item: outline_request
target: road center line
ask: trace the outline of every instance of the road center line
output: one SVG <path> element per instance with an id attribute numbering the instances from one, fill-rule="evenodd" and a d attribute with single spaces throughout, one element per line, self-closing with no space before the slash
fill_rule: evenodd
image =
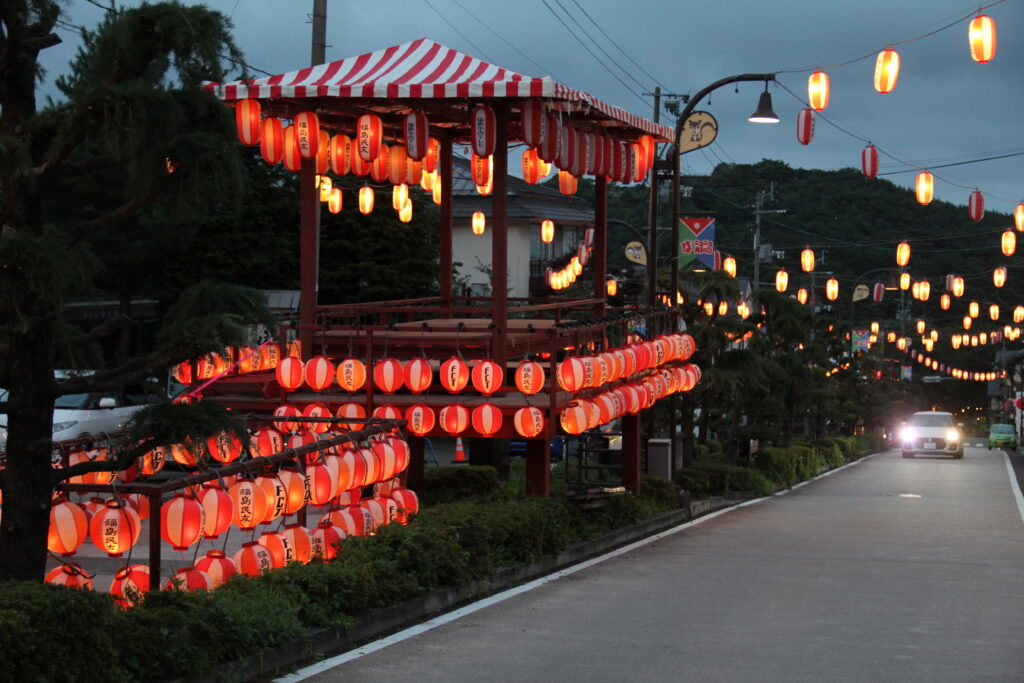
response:
<path id="1" fill-rule="evenodd" d="M 773 497 L 785 495 L 798 487 L 856 465 L 877 454 L 873 454 L 819 475 L 790 489 L 768 496 L 749 500 L 717 511 L 621 547 L 609 552 L 485 598 L 403 630 L 275 679 L 277 683 L 297 683 L 341 665 L 421 634 L 501 602 L 631 551 L 743 507 L 760 503 Z M 1019 489 L 1015 489 L 1019 506 L 1023 505 Z M 1024 507 L 1022 507 L 1022 519 L 1024 519 Z"/>

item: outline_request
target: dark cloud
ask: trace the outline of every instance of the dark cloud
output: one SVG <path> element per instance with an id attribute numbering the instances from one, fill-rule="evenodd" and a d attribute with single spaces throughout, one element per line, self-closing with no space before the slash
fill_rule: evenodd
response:
<path id="1" fill-rule="evenodd" d="M 425 36 L 528 75 L 546 75 L 641 115 L 652 116 L 650 99 L 641 95 L 659 84 L 674 92 L 693 92 L 729 74 L 823 67 L 868 54 L 867 60 L 827 69 L 832 79 L 832 103 L 824 115 L 905 161 L 924 166 L 1024 150 L 1024 135 L 1019 120 L 1024 102 L 1024 50 L 1019 39 L 1024 18 L 1022 3 L 1011 0 L 986 10 L 999 26 L 998 53 L 992 63 L 980 66 L 969 58 L 966 21 L 929 37 L 897 47 L 903 59 L 900 80 L 894 92 L 881 96 L 872 89 L 875 50 L 938 28 L 977 9 L 961 0 L 933 0 L 927 3 L 874 0 L 855 2 L 777 0 L 771 3 L 737 0 L 711 2 L 636 0 L 520 0 L 516 2 L 484 3 L 467 0 L 381 0 L 369 4 L 332 1 L 328 3 L 328 59 L 337 59 Z M 722 127 L 718 142 L 708 150 L 683 157 L 688 171 L 707 174 L 719 160 L 747 163 L 769 156 L 806 169 L 857 166 L 862 143 L 819 120 L 813 142 L 805 148 L 795 140 L 795 117 L 802 105 L 779 87 L 771 89 L 782 124 L 762 127 L 745 122 L 755 106 L 760 85 L 749 84 L 717 90 L 701 107 L 714 113 Z M 238 43 L 253 66 L 276 74 L 309 65 L 311 0 L 212 0 L 203 3 L 232 16 Z M 1007 211 L 1024 198 L 1024 157 L 937 170 L 937 197 L 964 204 L 971 188 L 982 188 L 994 209 Z M 69 43 L 45 55 L 51 76 L 61 72 L 73 52 L 73 35 L 63 35 Z M 73 21 L 94 26 L 100 10 L 79 1 L 69 9 Z M 781 73 L 779 81 L 802 98 L 806 96 L 806 73 Z M 590 56 L 551 12 L 550 6 L 599 57 Z M 915 177 L 911 171 L 891 178 L 909 187 Z M 644 69 L 637 68 L 601 33 L 601 29 Z M 584 27 L 612 58 L 606 57 L 572 20 Z M 907 168 L 883 157 L 883 171 Z"/>

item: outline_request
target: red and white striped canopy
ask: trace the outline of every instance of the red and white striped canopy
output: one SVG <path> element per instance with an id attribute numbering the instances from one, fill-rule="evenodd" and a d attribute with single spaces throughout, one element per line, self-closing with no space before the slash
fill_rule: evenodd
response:
<path id="1" fill-rule="evenodd" d="M 674 139 L 674 130 L 606 103 L 585 92 L 561 85 L 549 77 L 537 78 L 522 75 L 452 49 L 426 38 L 422 38 L 408 43 L 324 64 L 270 77 L 224 83 L 204 82 L 204 87 L 226 102 L 248 99 L 358 99 L 362 100 L 441 99 L 513 99 L 542 98 L 550 107 L 569 113 L 584 113 L 590 118 L 602 119 L 613 127 L 622 126 L 646 133 L 666 142 Z"/>

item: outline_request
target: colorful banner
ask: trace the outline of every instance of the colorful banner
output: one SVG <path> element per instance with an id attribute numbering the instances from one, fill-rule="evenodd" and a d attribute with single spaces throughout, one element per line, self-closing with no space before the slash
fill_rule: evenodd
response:
<path id="1" fill-rule="evenodd" d="M 870 347 L 870 330 L 851 330 L 851 351 L 868 351 Z"/>
<path id="2" fill-rule="evenodd" d="M 709 269 L 715 269 L 715 232 L 716 228 L 715 219 L 708 217 L 702 218 L 680 218 L 680 241 L 678 258 L 680 268 L 696 260 Z"/>
<path id="3" fill-rule="evenodd" d="M 912 366 L 901 366 L 901 372 L 900 376 L 901 380 L 908 381 L 912 380 Z"/>

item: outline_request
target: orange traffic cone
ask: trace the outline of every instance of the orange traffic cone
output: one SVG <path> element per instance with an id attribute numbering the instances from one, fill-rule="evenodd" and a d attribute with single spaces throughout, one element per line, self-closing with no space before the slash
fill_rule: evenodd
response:
<path id="1" fill-rule="evenodd" d="M 457 437 L 456 442 L 453 463 L 468 463 L 466 456 L 463 445 L 461 437 Z"/>

